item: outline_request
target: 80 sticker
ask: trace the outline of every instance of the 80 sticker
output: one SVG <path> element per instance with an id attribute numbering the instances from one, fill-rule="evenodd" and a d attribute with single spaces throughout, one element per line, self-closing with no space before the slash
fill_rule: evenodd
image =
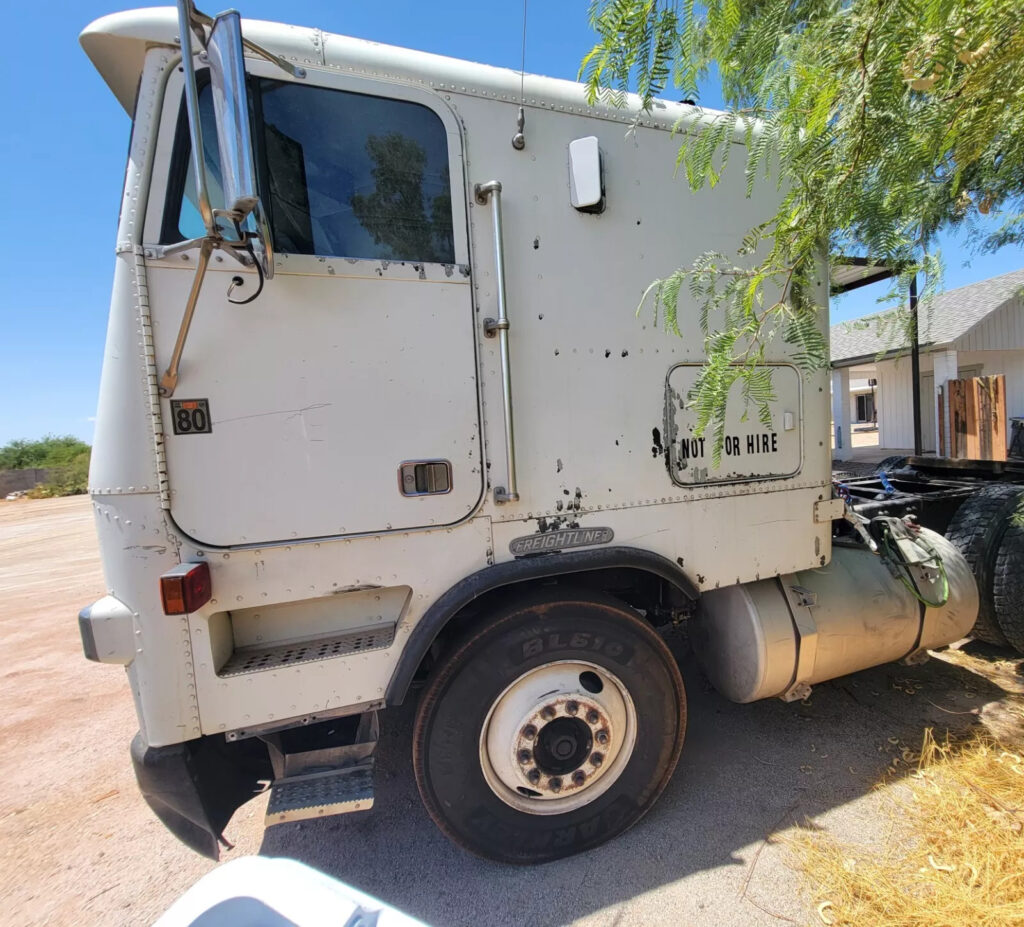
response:
<path id="1" fill-rule="evenodd" d="M 171 414 L 174 434 L 178 435 L 212 433 L 212 425 L 209 412 L 209 404 L 207 399 L 191 399 L 187 400 L 171 400 Z"/>

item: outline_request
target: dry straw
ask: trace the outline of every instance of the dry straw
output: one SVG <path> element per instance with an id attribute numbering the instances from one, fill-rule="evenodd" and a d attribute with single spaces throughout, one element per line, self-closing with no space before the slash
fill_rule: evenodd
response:
<path id="1" fill-rule="evenodd" d="M 825 834 L 802 830 L 791 841 L 811 892 L 818 922 L 839 927 L 1005 927 L 1024 923 L 1024 750 L 1012 750 L 988 737 L 978 735 L 967 742 L 938 745 L 928 729 L 924 736 L 918 767 L 908 779 L 909 799 L 891 791 L 887 799 L 892 815 L 891 838 L 880 851 L 844 846 Z"/>

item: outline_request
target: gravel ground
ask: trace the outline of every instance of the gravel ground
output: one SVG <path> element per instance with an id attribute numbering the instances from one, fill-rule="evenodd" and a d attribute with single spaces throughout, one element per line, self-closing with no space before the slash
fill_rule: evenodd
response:
<path id="1" fill-rule="evenodd" d="M 905 744 L 916 747 L 924 727 L 959 730 L 982 723 L 1022 742 L 1022 664 L 991 648 L 970 644 L 919 667 L 885 666 L 817 687 L 808 703 L 733 705 L 709 690 L 689 657 L 681 659 L 689 695 L 690 724 L 679 770 L 652 812 L 621 839 L 584 856 L 528 870 L 478 861 L 455 848 L 435 829 L 419 802 L 408 761 L 412 710 L 410 705 L 384 716 L 373 812 L 262 829 L 264 799 L 256 799 L 238 813 L 227 831 L 235 846 L 224 859 L 254 853 L 297 858 L 436 925 L 752 925 L 818 922 L 782 844 L 766 839 L 799 823 L 827 829 L 848 841 L 884 841 L 888 825 L 873 786 Z M 0 503 L 0 631 L 8 657 L 0 680 L 2 753 L 0 807 L 0 922 L 7 924 L 147 924 L 214 864 L 191 853 L 162 828 L 136 793 L 127 750 L 136 725 L 123 671 L 82 659 L 74 614 L 103 593 L 88 499 Z"/>

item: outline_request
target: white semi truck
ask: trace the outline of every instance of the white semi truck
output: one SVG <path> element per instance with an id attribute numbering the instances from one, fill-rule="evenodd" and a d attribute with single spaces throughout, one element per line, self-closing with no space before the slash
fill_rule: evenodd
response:
<path id="1" fill-rule="evenodd" d="M 728 172 L 716 189 L 695 193 L 673 178 L 677 122 L 684 130 L 702 115 L 688 104 L 589 106 L 582 86 L 300 28 L 199 13 L 184 0 L 178 6 L 105 16 L 82 32 L 82 46 L 134 122 L 116 242 L 114 280 L 90 483 L 109 594 L 79 615 L 86 656 L 126 667 L 141 728 L 130 749 L 142 793 L 162 821 L 191 848 L 214 857 L 233 811 L 271 781 L 268 824 L 370 808 L 379 712 L 418 698 L 411 762 L 427 810 L 447 836 L 483 857 L 526 864 L 594 848 L 640 819 L 667 784 L 683 745 L 687 706 L 680 671 L 657 629 L 688 620 L 693 644 L 711 680 L 730 699 L 801 698 L 815 683 L 889 660 L 914 659 L 971 631 L 980 602 L 971 569 L 983 538 L 961 555 L 947 539 L 899 518 L 863 520 L 832 494 L 827 370 L 801 371 L 781 338 L 767 349 L 775 390 L 770 427 L 731 402 L 720 465 L 687 400 L 704 359 L 696 305 L 682 297 L 679 338 L 633 312 L 648 282 L 708 250 L 732 251 L 772 203 L 745 195 L 742 172 Z M 829 286 L 824 263 L 816 297 L 826 306 Z"/>

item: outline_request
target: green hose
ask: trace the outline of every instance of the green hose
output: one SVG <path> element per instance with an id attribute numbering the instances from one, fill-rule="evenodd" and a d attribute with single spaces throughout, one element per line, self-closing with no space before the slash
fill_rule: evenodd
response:
<path id="1" fill-rule="evenodd" d="M 947 574 L 941 556 L 923 537 L 914 538 L 915 542 L 931 554 L 931 558 L 914 565 L 921 566 L 934 564 L 941 580 L 940 601 L 931 601 L 923 596 L 914 581 L 910 569 L 911 565 L 906 562 L 897 544 L 893 541 L 891 529 L 888 524 L 882 524 L 882 550 L 901 570 L 898 577 L 904 586 L 913 594 L 916 599 L 927 607 L 936 608 L 942 607 L 948 602 L 950 593 Z"/>

